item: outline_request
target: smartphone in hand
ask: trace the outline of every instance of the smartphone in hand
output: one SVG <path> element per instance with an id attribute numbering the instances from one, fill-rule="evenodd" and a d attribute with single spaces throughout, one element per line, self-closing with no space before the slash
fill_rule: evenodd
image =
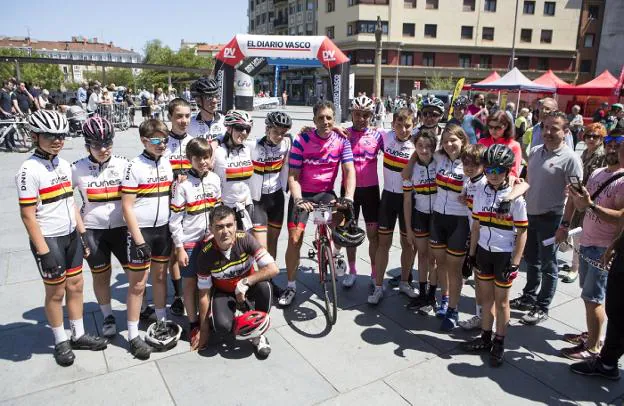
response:
<path id="1" fill-rule="evenodd" d="M 578 177 L 573 175 L 568 177 L 569 184 L 580 194 L 583 194 L 583 187 L 581 182 L 579 178 Z"/>

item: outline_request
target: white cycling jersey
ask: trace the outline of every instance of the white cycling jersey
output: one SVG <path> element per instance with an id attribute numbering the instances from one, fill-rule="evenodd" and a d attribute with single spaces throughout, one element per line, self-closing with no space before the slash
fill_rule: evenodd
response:
<path id="1" fill-rule="evenodd" d="M 252 204 L 250 184 L 250 179 L 253 173 L 253 166 L 251 158 L 251 151 L 245 144 L 229 148 L 224 144 L 220 144 L 215 151 L 215 158 L 214 171 L 219 177 L 221 181 L 221 187 L 223 199 L 223 203 L 229 207 L 236 208 L 237 204 L 243 204 L 246 206 Z"/>
<path id="2" fill-rule="evenodd" d="M 164 158 L 155 159 L 145 152 L 131 160 L 127 166 L 124 178 L 122 180 L 122 193 L 131 194 L 136 194 L 136 199 L 134 206 L 134 212 L 138 222 L 139 227 L 143 228 L 148 227 L 159 227 L 168 223 L 169 217 L 170 190 L 173 177 L 173 173 L 168 159 Z"/>
<path id="3" fill-rule="evenodd" d="M 473 178 L 467 178 L 464 182 L 462 190 L 462 194 L 466 196 L 466 209 L 468 217 L 469 222 L 469 226 L 472 227 L 473 220 L 472 215 L 473 205 L 474 201 L 474 197 L 477 191 L 484 188 L 487 183 L 487 179 L 483 173 Z"/>
<path id="4" fill-rule="evenodd" d="M 90 155 L 75 162 L 71 165 L 72 175 L 72 182 L 82 197 L 81 216 L 85 227 L 89 229 L 109 229 L 125 226 L 121 204 L 121 184 L 128 162 L 127 158 L 112 155 L 108 161 L 101 164 L 96 161 Z"/>
<path id="5" fill-rule="evenodd" d="M 222 139 L 226 132 L 226 128 L 224 124 L 225 115 L 215 111 L 215 115 L 213 120 L 209 122 L 203 121 L 199 113 L 191 118 L 187 132 L 192 138 L 199 137 L 204 138 L 210 141 L 217 139 Z"/>
<path id="6" fill-rule="evenodd" d="M 170 132 L 168 137 L 168 141 L 166 147 L 163 157 L 168 159 L 175 175 L 186 173 L 191 168 L 191 164 L 186 154 L 186 146 L 194 137 L 187 134 L 180 136 Z"/>
<path id="7" fill-rule="evenodd" d="M 508 185 L 501 189 L 496 190 L 488 184 L 484 187 L 478 189 L 474 197 L 474 202 L 472 215 L 474 219 L 480 221 L 480 230 L 478 243 L 481 248 L 493 252 L 512 252 L 516 240 L 515 229 L 528 227 L 528 220 L 526 208 L 526 202 L 522 196 L 512 201 L 510 212 L 502 219 L 497 218 L 496 212 L 502 200 L 512 191 L 512 187 Z"/>
<path id="8" fill-rule="evenodd" d="M 75 211 L 70 163 L 56 156 L 51 159 L 39 151 L 35 151 L 21 166 L 16 176 L 16 182 L 20 207 L 36 205 L 36 219 L 44 237 L 57 237 L 69 235 L 74 231 L 76 226 Z"/>
<path id="9" fill-rule="evenodd" d="M 462 161 L 458 158 L 452 161 L 445 153 L 439 152 L 434 153 L 436 164 L 436 173 L 437 195 L 434 205 L 433 210 L 438 213 L 457 216 L 466 216 L 466 207 L 460 202 L 459 197 L 462 191 L 464 182 L 466 178 L 463 172 L 463 166 Z"/>
<path id="10" fill-rule="evenodd" d="M 403 180 L 400 172 L 405 168 L 415 148 L 410 136 L 407 140 L 402 141 L 398 139 L 394 130 L 386 133 L 382 133 L 383 151 L 383 170 L 384 190 L 395 193 L 403 193 Z"/>
<path id="11" fill-rule="evenodd" d="M 203 239 L 205 235 L 209 233 L 209 211 L 221 201 L 221 182 L 218 176 L 213 172 L 209 172 L 201 178 L 192 168 L 188 173 L 186 179 L 179 183 L 175 181 L 172 188 L 171 215 L 169 226 L 173 240 L 176 247 L 191 247 L 195 243 Z"/>
<path id="12" fill-rule="evenodd" d="M 265 137 L 258 141 L 252 151 L 253 174 L 251 178 L 250 184 L 252 199 L 256 201 L 260 201 L 262 195 L 274 193 L 279 190 L 287 190 L 288 164 L 288 156 L 291 145 L 291 139 L 286 135 L 278 145 L 273 144 Z"/>
<path id="13" fill-rule="evenodd" d="M 418 211 L 422 213 L 430 214 L 437 194 L 437 187 L 435 182 L 436 168 L 435 160 L 432 159 L 429 164 L 421 164 L 419 160 L 416 161 L 413 168 L 412 177 L 408 180 L 403 180 L 403 191 L 413 192 L 414 208 Z"/>

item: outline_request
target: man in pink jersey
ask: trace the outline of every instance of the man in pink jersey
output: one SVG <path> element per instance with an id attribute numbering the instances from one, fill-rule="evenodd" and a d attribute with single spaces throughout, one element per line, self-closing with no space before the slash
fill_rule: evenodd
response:
<path id="1" fill-rule="evenodd" d="M 291 194 L 288 209 L 288 226 L 289 238 L 286 253 L 286 262 L 288 277 L 288 285 L 280 297 L 278 303 L 282 306 L 289 306 L 296 295 L 296 273 L 299 265 L 300 251 L 303 240 L 304 232 L 309 213 L 313 208 L 309 202 L 326 203 L 336 200 L 334 185 L 338 170 L 341 165 L 345 187 L 344 199 L 352 203 L 356 184 L 355 171 L 351 146 L 349 141 L 332 130 L 334 126 L 335 110 L 333 104 L 328 101 L 323 101 L 316 104 L 313 109 L 316 130 L 299 134 L 295 139 L 291 148 L 289 163 L 289 174 L 288 183 Z"/>

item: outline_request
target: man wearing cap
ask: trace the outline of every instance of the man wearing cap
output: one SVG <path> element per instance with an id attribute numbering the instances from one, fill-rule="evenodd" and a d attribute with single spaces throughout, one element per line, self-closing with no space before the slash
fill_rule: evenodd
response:
<path id="1" fill-rule="evenodd" d="M 606 120 L 606 127 L 608 131 L 616 130 L 624 130 L 624 107 L 621 103 L 616 103 L 611 106 L 611 110 L 607 119 Z"/>

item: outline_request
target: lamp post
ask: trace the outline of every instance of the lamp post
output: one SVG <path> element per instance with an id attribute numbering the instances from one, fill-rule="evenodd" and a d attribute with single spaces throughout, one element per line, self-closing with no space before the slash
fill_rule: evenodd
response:
<path id="1" fill-rule="evenodd" d="M 395 81 L 395 90 L 396 90 L 395 94 L 395 98 L 397 98 L 399 93 L 399 72 L 400 56 L 400 52 L 403 45 L 403 43 L 399 42 L 397 46 L 397 60 L 396 64 Z"/>
<path id="2" fill-rule="evenodd" d="M 381 44 L 382 30 L 382 23 L 380 17 L 381 16 L 377 16 L 377 21 L 375 29 L 375 38 L 376 42 L 375 51 L 375 63 L 374 86 L 374 93 L 376 97 L 381 98 L 381 62 L 382 48 Z"/>
<path id="3" fill-rule="evenodd" d="M 516 0 L 514 22 L 513 30 L 512 45 L 512 51 L 509 66 L 509 70 L 513 69 L 515 65 L 515 59 L 516 61 L 515 55 L 516 33 L 517 22 L 518 14 L 519 0 Z"/>

